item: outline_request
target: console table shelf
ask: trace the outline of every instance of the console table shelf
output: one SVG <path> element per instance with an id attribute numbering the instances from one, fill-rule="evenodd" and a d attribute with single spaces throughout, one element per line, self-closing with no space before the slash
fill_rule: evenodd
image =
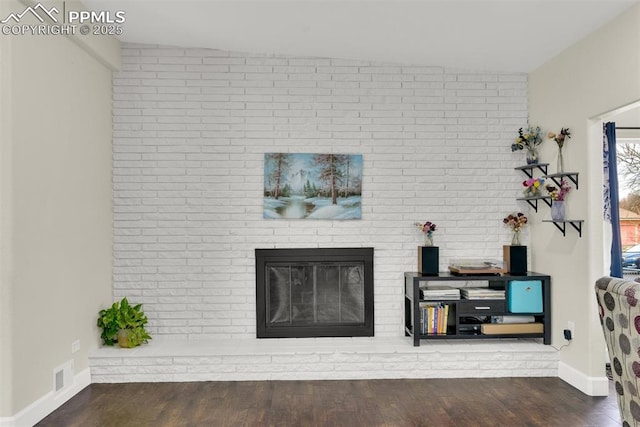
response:
<path id="1" fill-rule="evenodd" d="M 528 271 L 526 275 L 455 275 L 448 272 L 442 272 L 435 276 L 423 275 L 417 272 L 404 272 L 405 288 L 404 292 L 405 308 L 405 335 L 413 337 L 413 346 L 419 346 L 421 340 L 455 339 L 533 338 L 542 338 L 544 344 L 551 344 L 551 301 L 550 276 Z M 420 288 L 429 288 L 433 284 L 442 285 L 448 282 L 467 282 L 459 288 L 472 287 L 468 282 L 488 282 L 486 286 L 490 289 L 505 290 L 505 299 L 448 299 L 426 300 L 421 297 Z M 529 316 L 534 316 L 535 322 L 543 324 L 543 331 L 539 333 L 515 333 L 489 334 L 485 335 L 480 332 L 482 323 L 474 319 L 508 315 Z M 542 288 L 542 311 L 534 313 L 509 312 L 510 289 L 509 283 L 513 281 L 524 281 L 541 282 Z M 423 334 L 421 327 L 425 319 L 421 319 L 421 303 L 441 303 L 448 306 L 448 319 L 445 333 L 439 334 Z M 451 283 L 453 287 L 458 287 L 455 283 Z"/>

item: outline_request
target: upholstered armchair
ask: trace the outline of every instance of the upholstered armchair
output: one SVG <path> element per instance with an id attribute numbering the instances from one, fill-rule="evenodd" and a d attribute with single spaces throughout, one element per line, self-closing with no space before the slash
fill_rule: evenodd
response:
<path id="1" fill-rule="evenodd" d="M 618 406 L 624 426 L 636 426 L 640 420 L 640 306 L 639 302 L 640 294 L 640 283 L 612 277 L 603 277 L 598 279 L 595 286 L 600 318 L 611 362 L 612 373 L 617 395 Z"/>

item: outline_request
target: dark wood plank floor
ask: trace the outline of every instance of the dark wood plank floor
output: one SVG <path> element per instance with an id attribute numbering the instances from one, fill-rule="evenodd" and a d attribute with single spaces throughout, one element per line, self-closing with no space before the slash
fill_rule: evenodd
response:
<path id="1" fill-rule="evenodd" d="M 589 397 L 557 378 L 494 378 L 486 379 L 370 380 L 317 381 L 272 381 L 96 384 L 90 385 L 42 421 L 38 426 L 137 426 L 436 426 L 502 426 L 592 426 L 605 427 L 621 425 L 614 391 L 608 398 Z"/>

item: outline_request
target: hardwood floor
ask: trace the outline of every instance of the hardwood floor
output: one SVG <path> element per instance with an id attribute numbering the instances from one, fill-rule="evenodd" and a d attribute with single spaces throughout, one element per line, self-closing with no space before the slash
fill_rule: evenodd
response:
<path id="1" fill-rule="evenodd" d="M 607 397 L 589 397 L 557 378 L 493 378 L 485 379 L 373 380 L 317 381 L 270 381 L 157 383 L 92 384 L 40 422 L 37 426 L 137 426 L 419 426 L 509 426 L 592 426 L 605 427 L 621 425 L 614 391 Z"/>

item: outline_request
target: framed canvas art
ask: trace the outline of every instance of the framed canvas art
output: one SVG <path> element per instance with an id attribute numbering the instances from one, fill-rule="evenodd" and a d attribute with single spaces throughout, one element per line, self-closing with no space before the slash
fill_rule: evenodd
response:
<path id="1" fill-rule="evenodd" d="M 268 219 L 323 219 L 342 220 L 361 219 L 362 167 L 362 155 L 346 154 L 277 153 L 265 153 L 264 162 L 264 199 L 263 218 Z"/>

